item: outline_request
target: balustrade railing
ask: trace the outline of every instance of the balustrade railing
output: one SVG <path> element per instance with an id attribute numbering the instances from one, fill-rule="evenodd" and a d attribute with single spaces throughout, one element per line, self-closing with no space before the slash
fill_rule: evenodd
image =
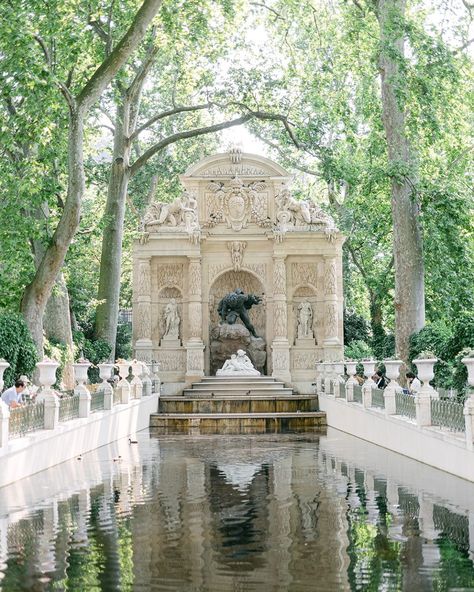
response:
<path id="1" fill-rule="evenodd" d="M 74 395 L 65 395 L 60 398 L 59 403 L 59 421 L 62 422 L 78 418 L 79 416 L 79 395 L 72 394 Z"/>
<path id="2" fill-rule="evenodd" d="M 375 388 L 373 389 L 372 390 L 372 406 L 375 407 L 383 409 L 385 408 L 385 406 L 384 391 L 381 389 Z"/>
<path id="3" fill-rule="evenodd" d="M 340 398 L 346 398 L 346 386 L 345 382 L 339 382 L 337 388 L 336 392 L 336 396 Z"/>
<path id="4" fill-rule="evenodd" d="M 100 410 L 104 410 L 104 391 L 99 390 L 94 393 L 91 394 L 91 406 L 90 408 L 91 412 L 100 411 Z"/>
<path id="5" fill-rule="evenodd" d="M 431 399 L 431 424 L 433 425 L 447 428 L 452 431 L 457 431 L 461 432 L 465 431 L 465 423 L 463 411 L 464 407 L 462 403 L 453 400 L 445 399 Z"/>
<path id="6" fill-rule="evenodd" d="M 27 434 L 39 430 L 44 429 L 44 403 L 41 402 L 37 403 L 32 403 L 22 407 L 10 409 L 9 426 L 9 439 L 13 438 L 22 437 Z"/>
<path id="7" fill-rule="evenodd" d="M 361 403 L 362 405 L 362 386 L 360 385 L 354 385 L 353 390 L 353 400 L 358 403 Z"/>
<path id="8" fill-rule="evenodd" d="M 415 399 L 413 396 L 405 394 L 401 392 L 396 392 L 395 394 L 396 414 L 399 415 L 405 416 L 409 418 L 416 419 L 416 410 Z"/>

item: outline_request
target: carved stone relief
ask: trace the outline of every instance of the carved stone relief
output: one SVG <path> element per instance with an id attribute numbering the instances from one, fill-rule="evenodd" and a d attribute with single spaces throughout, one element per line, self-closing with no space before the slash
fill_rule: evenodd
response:
<path id="1" fill-rule="evenodd" d="M 157 361 L 159 362 L 161 371 L 184 371 L 186 367 L 186 350 L 174 350 L 170 351 L 162 350 L 157 351 Z"/>
<path id="2" fill-rule="evenodd" d="M 174 286 L 178 287 L 182 292 L 183 288 L 184 266 L 182 263 L 166 263 L 157 265 L 156 276 L 159 290 L 163 287 Z"/>
<path id="3" fill-rule="evenodd" d="M 144 261 L 140 261 L 139 266 L 138 277 L 137 294 L 140 296 L 150 296 L 150 264 L 148 260 Z"/>
<path id="4" fill-rule="evenodd" d="M 313 351 L 293 351 L 293 369 L 314 369 L 316 363 L 318 359 L 317 353 Z"/>
<path id="5" fill-rule="evenodd" d="M 200 261 L 190 261 L 189 266 L 189 291 L 191 295 L 201 295 L 201 266 Z"/>
<path id="6" fill-rule="evenodd" d="M 274 351 L 272 354 L 273 370 L 289 370 L 289 352 L 281 351 Z"/>
<path id="7" fill-rule="evenodd" d="M 136 335 L 137 339 L 150 339 L 151 333 L 151 307 L 150 303 L 146 302 L 138 302 L 136 306 L 137 306 L 136 324 Z"/>
<path id="8" fill-rule="evenodd" d="M 190 338 L 201 338 L 202 334 L 202 306 L 200 302 L 190 302 L 188 306 L 189 321 L 190 333 Z"/>
<path id="9" fill-rule="evenodd" d="M 243 241 L 231 241 L 226 243 L 231 255 L 231 259 L 234 271 L 240 271 L 242 267 L 244 252 L 247 246 L 247 242 Z"/>
<path id="10" fill-rule="evenodd" d="M 203 354 L 202 350 L 196 349 L 187 349 L 187 371 L 193 371 L 202 372 L 203 368 Z"/>
<path id="11" fill-rule="evenodd" d="M 294 286 L 305 285 L 309 284 L 315 288 L 316 288 L 318 284 L 317 279 L 317 263 L 292 263 L 292 280 Z"/>
<path id="12" fill-rule="evenodd" d="M 334 301 L 334 303 L 326 303 L 326 321 L 325 325 L 326 329 L 326 338 L 330 338 L 337 337 L 338 319 L 337 305 Z"/>
<path id="13" fill-rule="evenodd" d="M 336 293 L 336 264 L 334 260 L 327 260 L 326 264 L 325 269 L 324 283 L 325 295 L 332 295 Z"/>
<path id="14" fill-rule="evenodd" d="M 275 260 L 273 267 L 273 286 L 274 294 L 286 294 L 286 270 L 285 261 L 281 259 L 282 260 Z"/>
<path id="15" fill-rule="evenodd" d="M 278 301 L 274 303 L 274 310 L 273 308 L 274 315 L 274 337 L 287 337 L 287 312 L 286 303 Z"/>

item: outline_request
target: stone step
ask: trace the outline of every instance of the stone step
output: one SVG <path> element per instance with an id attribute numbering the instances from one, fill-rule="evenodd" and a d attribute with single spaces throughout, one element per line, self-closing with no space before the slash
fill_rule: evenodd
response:
<path id="1" fill-rule="evenodd" d="M 152 414 L 150 418 L 150 428 L 154 428 L 160 433 L 191 433 L 214 434 L 218 433 L 225 434 L 265 433 L 323 431 L 326 426 L 326 414 L 322 412 L 298 412 L 294 413 L 253 413 L 211 414 L 207 413 L 195 414 L 177 414 L 173 413 L 159 414 Z"/>
<path id="2" fill-rule="evenodd" d="M 241 418 L 299 418 L 303 417 L 304 418 L 325 418 L 327 413 L 320 411 L 314 411 L 312 412 L 272 412 L 250 413 L 212 413 L 188 414 L 193 419 L 211 419 L 220 420 Z M 187 418 L 187 414 L 176 413 L 155 413 L 150 415 L 153 418 L 166 418 L 170 419 Z"/>
<path id="3" fill-rule="evenodd" d="M 199 384 L 203 382 L 233 381 L 234 382 L 274 382 L 278 380 L 274 377 L 266 376 L 244 376 L 246 375 L 236 376 L 227 375 L 225 376 L 204 376 L 199 382 L 194 384 Z"/>
<path id="4" fill-rule="evenodd" d="M 318 400 L 318 396 L 314 394 L 310 395 L 290 394 L 292 395 L 255 394 L 245 396 L 245 399 L 252 400 L 292 400 L 290 401 L 299 400 Z M 229 395 L 226 391 L 224 394 L 212 397 L 209 396 L 205 397 L 200 395 L 198 400 L 241 400 L 242 396 Z M 196 400 L 195 396 L 172 395 L 160 395 L 160 401 L 173 401 Z M 191 390 L 191 395 L 194 393 Z"/>
<path id="5" fill-rule="evenodd" d="M 312 412 L 317 411 L 318 407 L 318 402 L 317 398 L 270 398 L 262 399 L 261 397 L 255 398 L 245 398 L 193 399 L 193 400 L 174 397 L 172 398 L 160 398 L 159 407 L 159 412 L 163 414 L 200 414 L 204 413 L 211 414 L 225 414 L 230 415 L 238 413 L 248 413 L 252 414 L 271 413 L 289 413 Z"/>
<path id="6" fill-rule="evenodd" d="M 218 397 L 226 395 L 237 397 L 243 397 L 243 398 L 254 395 L 283 396 L 292 397 L 293 393 L 292 389 L 288 389 L 284 388 L 280 389 L 251 389 L 247 390 L 243 389 L 224 389 L 217 388 L 213 389 L 183 389 L 183 397 L 206 397 L 210 398 L 214 397 Z"/>

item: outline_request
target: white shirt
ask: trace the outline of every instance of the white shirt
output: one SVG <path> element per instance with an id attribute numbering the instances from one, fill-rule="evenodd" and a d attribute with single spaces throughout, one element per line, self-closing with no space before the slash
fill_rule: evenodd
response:
<path id="1" fill-rule="evenodd" d="M 22 393 L 18 393 L 16 390 L 15 386 L 12 386 L 4 391 L 1 396 L 3 402 L 9 406 L 10 406 L 12 402 L 21 403 L 22 401 Z"/>
<path id="2" fill-rule="evenodd" d="M 416 376 L 411 383 L 410 386 L 410 390 L 413 392 L 418 392 L 421 388 L 421 383 L 420 381 Z"/>

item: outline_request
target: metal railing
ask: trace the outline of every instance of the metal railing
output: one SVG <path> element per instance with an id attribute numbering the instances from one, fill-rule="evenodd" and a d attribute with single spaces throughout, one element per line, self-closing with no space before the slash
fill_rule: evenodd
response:
<path id="1" fill-rule="evenodd" d="M 360 385 L 354 385 L 353 390 L 353 401 L 357 402 L 362 404 L 362 386 Z"/>
<path id="2" fill-rule="evenodd" d="M 408 417 L 416 420 L 416 412 L 415 399 L 413 396 L 405 394 L 401 392 L 396 392 L 395 395 L 396 410 L 396 414 Z"/>
<path id="3" fill-rule="evenodd" d="M 78 418 L 79 416 L 79 395 L 73 395 L 64 395 L 60 398 L 59 403 L 59 422 L 62 422 Z"/>
<path id="4" fill-rule="evenodd" d="M 373 389 L 372 390 L 372 406 L 375 407 L 383 409 L 385 408 L 385 406 L 384 391 L 381 389 L 375 388 Z"/>
<path id="5" fill-rule="evenodd" d="M 39 430 L 44 429 L 44 403 L 42 402 L 28 404 L 28 405 L 21 407 L 10 409 L 9 426 L 9 438 L 13 438 L 22 437 L 26 434 Z"/>
<path id="6" fill-rule="evenodd" d="M 103 390 L 99 390 L 91 394 L 91 406 L 90 408 L 91 412 L 99 411 L 100 410 L 104 410 L 104 392 Z"/>
<path id="7" fill-rule="evenodd" d="M 436 426 L 445 427 L 452 431 L 456 431 L 461 432 L 465 431 L 465 424 L 463 411 L 464 407 L 462 403 L 447 399 L 431 399 L 431 424 Z"/>

